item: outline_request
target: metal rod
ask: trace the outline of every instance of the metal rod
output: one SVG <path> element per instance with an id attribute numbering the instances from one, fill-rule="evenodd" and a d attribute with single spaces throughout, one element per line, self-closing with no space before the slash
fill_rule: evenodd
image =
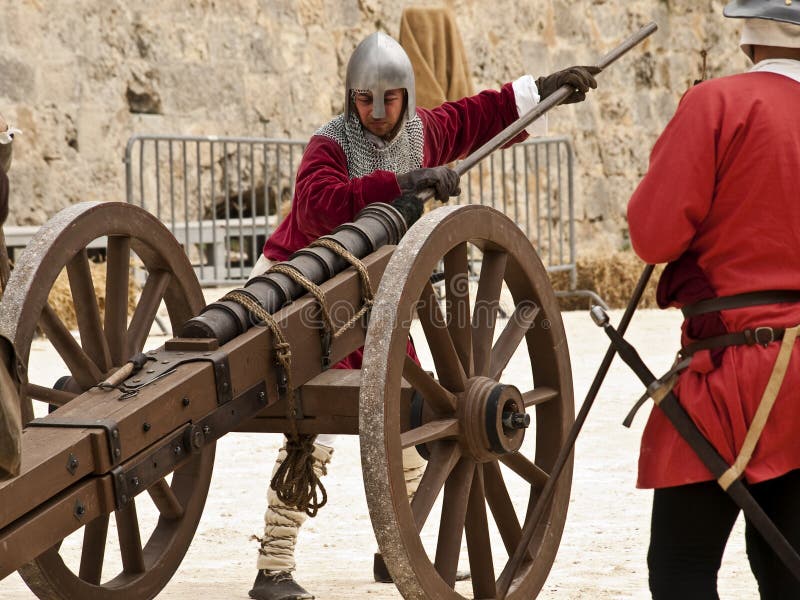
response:
<path id="1" fill-rule="evenodd" d="M 547 178 L 546 179 L 546 193 L 545 197 L 546 209 L 547 237 L 547 250 L 548 264 L 552 264 L 554 255 L 553 242 L 553 209 L 552 204 L 553 192 L 552 173 L 551 150 L 551 143 L 545 144 L 545 158 Z"/>
<path id="2" fill-rule="evenodd" d="M 189 257 L 191 257 L 191 247 L 189 241 L 189 201 L 188 182 L 189 176 L 187 154 L 187 145 L 185 140 L 181 142 L 182 154 L 182 163 L 183 167 L 182 171 L 183 181 L 184 218 L 184 250 Z"/>
<path id="3" fill-rule="evenodd" d="M 237 143 L 236 147 L 237 159 L 237 206 L 239 222 L 238 225 L 239 251 L 239 270 L 240 278 L 244 280 L 244 263 L 243 259 L 244 251 L 243 212 L 243 200 L 242 177 L 241 150 L 241 143 Z M 232 231 L 229 235 L 232 235 Z"/>
<path id="4" fill-rule="evenodd" d="M 162 220 L 161 200 L 160 179 L 160 168 L 159 145 L 159 141 L 155 139 L 154 144 L 155 167 L 156 179 L 156 213 L 159 220 Z"/>
<path id="5" fill-rule="evenodd" d="M 527 556 L 527 551 L 539 522 L 550 499 L 560 476 L 572 453 L 575 442 L 584 424 L 616 353 L 616 347 L 611 343 L 592 383 L 582 406 L 568 434 L 566 442 L 559 452 L 549 478 L 537 500 L 532 512 L 522 531 L 521 538 L 513 555 L 507 564 L 499 580 L 498 598 L 505 598 L 514 576 Z M 625 333 L 653 272 L 654 265 L 646 265 L 642 272 L 621 320 L 618 329 L 621 335 Z"/>
<path id="6" fill-rule="evenodd" d="M 574 291 L 577 287 L 577 271 L 576 244 L 574 220 L 575 219 L 574 210 L 574 186 L 573 163 L 573 152 L 571 143 L 567 141 L 564 142 L 567 152 L 568 164 L 567 162 L 568 194 L 569 226 L 569 264 L 571 265 L 570 276 L 570 290 Z"/>
<path id="7" fill-rule="evenodd" d="M 255 153 L 255 144 L 250 143 L 250 168 L 251 188 L 250 207 L 251 221 L 250 244 L 250 250 L 249 255 L 252 268 L 257 260 L 257 237 L 256 222 L 258 217 L 258 213 L 256 203 L 256 176 Z M 265 223 L 268 217 L 265 214 Z"/>
<path id="8" fill-rule="evenodd" d="M 541 222 L 542 217 L 541 196 L 540 166 L 539 159 L 539 146 L 538 144 L 534 146 L 534 165 L 536 176 L 535 180 L 536 198 L 536 241 L 537 251 L 541 250 L 542 239 Z"/>
<path id="9" fill-rule="evenodd" d="M 201 154 L 200 142 L 197 142 L 195 147 L 197 180 L 197 199 L 198 221 L 202 222 L 203 218 L 202 183 Z M 200 255 L 200 279 L 204 280 L 204 271 L 206 259 L 205 248 L 203 244 L 203 227 L 198 227 L 198 244 Z M 212 190 L 213 188 L 213 160 L 212 162 L 211 172 L 212 180 Z"/>
<path id="10" fill-rule="evenodd" d="M 558 255 L 559 265 L 564 263 L 563 256 L 564 258 L 563 245 L 564 238 L 563 231 L 564 227 L 563 214 L 563 193 L 564 189 L 562 177 L 562 166 L 560 144 L 556 143 L 555 145 L 555 149 L 557 164 L 557 181 L 558 215 L 557 233 L 558 237 Z"/>
<path id="11" fill-rule="evenodd" d="M 176 216 L 175 209 L 175 187 L 174 183 L 173 150 L 173 140 L 168 141 L 169 170 L 170 202 L 170 212 L 171 224 L 170 222 L 171 231 L 174 236 L 176 225 L 175 220 Z"/>
<path id="12" fill-rule="evenodd" d="M 139 151 L 139 174 L 140 196 L 140 206 L 145 209 L 145 202 L 144 179 L 144 157 L 145 145 L 143 139 L 140 144 Z"/>
<path id="13" fill-rule="evenodd" d="M 531 213 L 529 200 L 530 196 L 529 184 L 530 172 L 530 163 L 529 159 L 530 155 L 530 146 L 523 146 L 523 155 L 524 159 L 523 166 L 525 209 L 525 225 L 524 230 L 527 238 L 530 239 L 531 235 L 530 218 L 530 213 Z"/>
<path id="14" fill-rule="evenodd" d="M 223 173 L 223 185 L 224 211 L 226 230 L 222 242 L 225 252 L 225 279 L 230 278 L 231 266 L 231 257 L 230 236 L 227 227 L 230 223 L 230 186 L 228 168 L 229 156 L 227 143 L 223 143 L 223 155 L 222 159 Z M 216 231 L 216 203 L 212 197 L 212 204 L 214 219 L 214 228 Z M 215 238 L 215 249 L 217 240 Z M 215 276 L 219 275 L 215 271 Z"/>

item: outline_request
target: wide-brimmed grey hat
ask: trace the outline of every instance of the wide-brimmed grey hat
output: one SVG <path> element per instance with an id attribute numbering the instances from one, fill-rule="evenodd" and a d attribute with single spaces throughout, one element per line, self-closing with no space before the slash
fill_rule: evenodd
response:
<path id="1" fill-rule="evenodd" d="M 800 0 L 734 0 L 726 5 L 723 11 L 724 16 L 732 18 L 754 18 L 785 22 L 800 25 Z"/>

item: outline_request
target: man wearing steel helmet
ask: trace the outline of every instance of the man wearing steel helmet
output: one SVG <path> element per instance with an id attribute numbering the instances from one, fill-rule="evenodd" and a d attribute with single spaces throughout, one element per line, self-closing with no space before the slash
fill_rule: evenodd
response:
<path id="1" fill-rule="evenodd" d="M 458 173 L 444 165 L 467 156 L 548 95 L 568 83 L 576 90 L 565 102 L 580 102 L 590 88 L 596 87 L 592 67 L 573 67 L 536 80 L 527 75 L 497 91 L 490 90 L 428 110 L 416 107 L 413 67 L 402 47 L 389 36 L 379 32 L 368 36 L 354 51 L 348 63 L 343 112 L 312 135 L 298 170 L 292 207 L 286 218 L 270 237 L 252 276 L 265 272 L 273 262 L 287 259 L 291 254 L 351 219 L 369 203 L 377 202 L 391 203 L 402 213 L 409 226 L 421 215 L 423 207 L 416 194 L 430 187 L 441 202 L 460 193 Z M 314 597 L 292 580 L 296 535 L 306 515 L 282 504 L 274 490 L 269 489 L 265 531 L 258 557 L 258 575 L 250 596 L 259 600 L 294 600 Z M 404 453 L 407 492 L 413 495 L 425 466 L 413 447 Z M 316 438 L 313 455 L 315 472 L 323 475 L 331 456 L 334 435 L 321 435 Z M 361 368 L 362 350 L 357 350 L 334 368 Z M 376 580 L 388 580 L 381 559 L 376 555 Z M 277 467 L 286 455 L 284 446 L 279 455 Z M 525 131 L 513 141 L 524 140 L 529 135 Z M 409 345 L 409 354 L 415 358 L 413 347 Z"/>
<path id="2" fill-rule="evenodd" d="M 648 171 L 628 204 L 630 239 L 640 257 L 650 263 L 668 262 L 657 291 L 660 306 L 680 306 L 688 316 L 682 327 L 682 354 L 692 358 L 673 390 L 695 423 L 731 467 L 733 478 L 743 477 L 757 501 L 793 546 L 800 549 L 800 402 L 800 354 L 786 330 L 800 323 L 800 205 L 797 192 L 800 152 L 800 2 L 788 0 L 737 0 L 726 5 L 725 16 L 744 19 L 740 46 L 755 65 L 749 72 L 702 83 L 689 90 L 653 150 Z M 717 482 L 658 408 L 653 410 L 643 434 L 639 464 L 639 487 L 654 488 L 651 537 L 648 559 L 650 588 L 654 598 L 717 598 L 716 580 L 726 542 L 740 510 L 724 491 L 726 477 Z M 763 598 L 800 598 L 800 586 L 748 520 L 745 534 L 748 558 Z M 781 382 L 777 360 L 781 348 L 789 363 Z"/>

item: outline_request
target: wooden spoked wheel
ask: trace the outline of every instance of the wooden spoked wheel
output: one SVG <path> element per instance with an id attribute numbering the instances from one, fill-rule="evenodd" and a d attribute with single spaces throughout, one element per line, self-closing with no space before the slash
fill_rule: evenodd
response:
<path id="1" fill-rule="evenodd" d="M 55 379 L 45 380 L 34 370 L 21 373 L 21 397 L 24 423 L 32 419 L 34 402 L 46 403 L 49 410 L 63 405 L 101 381 L 134 354 L 142 351 L 162 300 L 166 305 L 173 330 L 203 309 L 202 292 L 191 265 L 174 237 L 156 218 L 134 205 L 115 203 L 81 203 L 64 209 L 39 230 L 16 264 L 0 307 L 0 333 L 12 341 L 22 364 L 27 365 L 37 324 L 63 361 L 66 371 L 54 390 Z M 207 495 L 213 466 L 214 444 L 210 445 L 130 502 L 122 510 L 99 517 L 20 569 L 21 576 L 39 598 L 73 600 L 83 598 L 123 600 L 152 598 L 166 585 L 182 560 L 197 527 Z M 78 340 L 48 303 L 49 294 L 61 270 L 66 270 L 77 319 Z M 129 319 L 129 283 L 132 262 L 142 267 L 147 276 Z M 87 247 L 100 238 L 106 238 L 106 269 L 91 269 Z M 99 277 L 105 275 L 105 301 L 102 309 L 97 297 L 94 279 Z"/>
<path id="2" fill-rule="evenodd" d="M 575 418 L 568 348 L 559 310 L 547 274 L 531 244 L 512 221 L 487 206 L 441 207 L 422 218 L 402 239 L 383 274 L 370 319 L 362 370 L 359 430 L 367 500 L 380 551 L 401 594 L 408 599 L 455 599 L 459 598 L 529 600 L 539 592 L 553 563 L 565 521 L 571 483 L 571 462 L 562 474 L 527 551 L 527 559 L 516 573 L 509 572 L 508 561 L 521 542 L 521 533 Z M 429 457 L 417 494 L 409 503 L 404 478 L 403 449 L 416 447 Z M 401 406 L 401 382 L 404 377 L 425 400 L 422 412 Z M 526 354 L 525 371 L 503 375 L 516 349 Z M 422 368 L 406 356 L 407 337 L 412 329 L 414 345 L 423 362 Z M 444 299 L 440 299 L 431 278 L 443 260 Z M 481 261 L 476 287 L 468 285 L 473 257 Z M 507 319 L 498 318 L 501 296 L 513 305 Z M 471 581 L 455 583 L 458 567 L 471 571 Z M 510 584 L 506 597 L 497 591 Z M 527 414 L 534 418 L 526 430 Z"/>

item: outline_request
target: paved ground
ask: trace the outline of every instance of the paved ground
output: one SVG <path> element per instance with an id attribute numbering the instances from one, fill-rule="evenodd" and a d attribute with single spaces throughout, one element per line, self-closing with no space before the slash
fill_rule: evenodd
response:
<path id="1" fill-rule="evenodd" d="M 643 410 L 630 431 L 619 424 L 641 391 L 632 374 L 615 361 L 578 443 L 569 513 L 559 552 L 540 599 L 648 599 L 645 562 L 648 533 L 650 492 L 634 488 L 638 443 L 648 409 Z M 214 477 L 199 530 L 179 571 L 158 598 L 166 600 L 207 599 L 245 599 L 255 573 L 255 543 L 249 538 L 260 530 L 267 479 L 279 441 L 279 436 L 232 434 L 219 441 Z M 341 600 L 357 598 L 394 599 L 401 597 L 393 586 L 372 583 L 371 564 L 375 544 L 364 497 L 357 437 L 340 438 L 326 484 L 332 501 L 302 532 L 297 578 L 322 600 Z M 574 379 L 576 404 L 580 406 L 608 345 L 606 339 L 584 311 L 563 314 L 568 334 Z M 642 310 L 634 320 L 629 335 L 655 372 L 669 367 L 677 342 L 678 314 Z M 720 596 L 726 599 L 751 599 L 758 596 L 744 556 L 741 520 L 732 536 L 721 573 Z M 0 599 L 25 599 L 34 597 L 16 574 L 0 583 Z M 37 344 L 31 368 L 53 369 L 49 352 Z M 525 356 L 514 356 L 508 376 L 523 372 Z M 164 338 L 154 335 L 149 345 L 160 345 Z M 621 313 L 614 312 L 611 319 L 616 323 Z"/>

